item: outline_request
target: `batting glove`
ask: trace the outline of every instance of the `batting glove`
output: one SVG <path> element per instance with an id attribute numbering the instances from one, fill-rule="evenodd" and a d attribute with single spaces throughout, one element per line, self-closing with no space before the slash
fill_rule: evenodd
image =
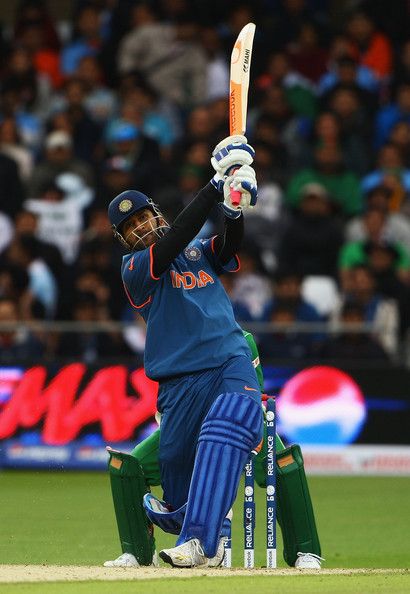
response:
<path id="1" fill-rule="evenodd" d="M 243 165 L 230 176 L 228 176 L 225 180 L 223 188 L 224 196 L 224 201 L 222 204 L 222 208 L 226 216 L 234 219 L 239 217 L 243 209 L 253 207 L 257 201 L 257 184 L 255 172 L 251 166 Z M 231 201 L 231 189 L 241 192 L 241 198 L 238 206 L 234 206 Z"/>
<path id="2" fill-rule="evenodd" d="M 238 168 L 243 165 L 251 165 L 253 161 L 255 153 L 254 149 L 248 144 L 245 136 L 241 135 L 232 135 L 221 141 L 215 148 L 212 154 L 211 163 L 214 169 L 221 179 L 222 178 L 230 173 L 233 168 Z"/>

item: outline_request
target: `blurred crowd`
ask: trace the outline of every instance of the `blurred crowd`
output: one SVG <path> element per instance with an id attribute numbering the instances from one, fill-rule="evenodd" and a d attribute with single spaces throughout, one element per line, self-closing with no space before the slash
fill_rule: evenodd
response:
<path id="1" fill-rule="evenodd" d="M 229 59 L 234 40 L 242 27 L 252 20 L 257 26 L 253 53 L 247 136 L 256 151 L 255 166 L 259 187 L 259 205 L 246 216 L 246 234 L 239 273 L 223 279 L 237 317 L 244 327 L 257 321 L 277 324 L 275 332 L 257 334 L 262 357 L 352 359 L 360 361 L 394 360 L 404 343 L 410 321 L 410 9 L 406 0 L 380 1 L 262 0 L 217 2 L 213 0 L 73 0 L 71 19 L 60 17 L 55 5 L 45 0 L 16 0 L 14 24 L 2 27 L 0 39 L 0 321 L 40 320 L 90 322 L 129 321 L 125 332 L 63 334 L 52 337 L 20 328 L 14 332 L 0 330 L 0 361 L 49 354 L 93 360 L 102 357 L 141 355 L 144 348 L 144 327 L 125 300 L 120 275 L 121 247 L 113 240 L 106 212 L 109 201 L 122 190 L 135 187 L 152 197 L 170 222 L 211 177 L 210 154 L 216 143 L 228 134 Z M 201 233 L 206 237 L 221 230 L 224 221 L 217 207 Z M 306 334 L 296 324 L 329 322 L 330 334 L 316 325 Z M 371 335 L 355 331 L 360 324 L 373 325 Z M 338 332 L 342 323 L 351 324 L 352 332 Z"/>

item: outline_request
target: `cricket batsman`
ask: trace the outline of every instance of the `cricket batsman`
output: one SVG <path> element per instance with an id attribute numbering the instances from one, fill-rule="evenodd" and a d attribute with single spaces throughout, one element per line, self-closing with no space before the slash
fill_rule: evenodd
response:
<path id="1" fill-rule="evenodd" d="M 248 344 L 235 320 L 229 299 L 218 276 L 240 269 L 236 253 L 241 244 L 244 226 L 243 211 L 257 203 L 257 183 L 252 165 L 254 152 L 243 135 L 227 137 L 213 151 L 211 162 L 215 170 L 213 178 L 169 226 L 159 210 L 147 196 L 135 190 L 125 191 L 111 201 L 108 211 L 114 234 L 129 251 L 122 262 L 122 276 L 126 293 L 132 306 L 139 311 L 148 326 L 144 363 L 146 375 L 159 383 L 157 408 L 161 415 L 159 458 L 161 483 L 168 511 L 173 512 L 178 536 L 175 547 L 159 551 L 163 561 L 175 567 L 203 567 L 221 565 L 224 553 L 224 528 L 229 521 L 228 514 L 235 500 L 242 470 L 250 454 L 261 441 L 263 430 L 260 388 Z M 211 239 L 195 239 L 216 204 L 221 205 L 225 218 L 225 231 Z M 152 505 L 151 520 L 169 515 Z M 233 206 L 230 197 L 232 190 L 240 193 L 239 205 Z M 122 468 L 121 459 L 117 460 L 117 467 Z"/>

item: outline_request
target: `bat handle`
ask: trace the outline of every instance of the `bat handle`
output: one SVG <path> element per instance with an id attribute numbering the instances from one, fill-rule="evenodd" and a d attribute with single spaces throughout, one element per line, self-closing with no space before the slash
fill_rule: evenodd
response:
<path id="1" fill-rule="evenodd" d="M 238 191 L 231 188 L 230 191 L 230 196 L 231 202 L 233 206 L 237 206 L 240 204 L 241 198 L 241 192 Z M 235 167 L 229 171 L 229 175 L 231 175 L 240 167 Z"/>

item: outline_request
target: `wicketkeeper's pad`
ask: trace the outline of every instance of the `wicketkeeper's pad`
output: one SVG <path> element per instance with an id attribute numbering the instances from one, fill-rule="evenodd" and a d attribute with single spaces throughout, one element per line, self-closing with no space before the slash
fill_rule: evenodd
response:
<path id="1" fill-rule="evenodd" d="M 294 566 L 298 552 L 309 553 L 321 556 L 321 549 L 309 490 L 305 473 L 302 453 L 299 445 L 293 445 L 277 453 L 277 496 L 278 500 L 277 513 L 282 532 L 284 544 L 283 556 L 288 565 Z"/>
<path id="2" fill-rule="evenodd" d="M 146 514 L 143 507 L 143 497 L 150 490 L 147 486 L 141 466 L 136 458 L 127 454 L 107 448 L 109 459 L 108 463 L 112 493 L 120 540 L 123 553 L 130 553 L 135 556 L 140 565 L 151 565 L 155 548 L 155 543 L 153 535 L 153 527 Z"/>

